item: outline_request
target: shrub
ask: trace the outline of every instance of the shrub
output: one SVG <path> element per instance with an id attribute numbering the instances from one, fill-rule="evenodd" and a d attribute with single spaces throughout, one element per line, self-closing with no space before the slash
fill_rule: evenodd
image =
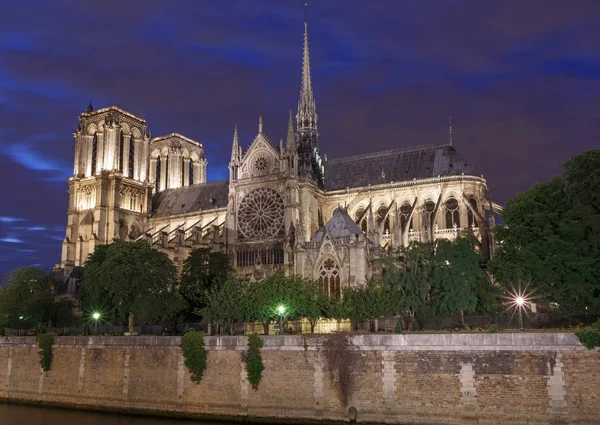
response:
<path id="1" fill-rule="evenodd" d="M 54 334 L 46 333 L 41 333 L 37 335 L 37 339 L 39 350 L 40 360 L 40 364 L 43 371 L 46 372 L 50 370 L 53 356 L 52 349 L 54 342 Z"/>
<path id="2" fill-rule="evenodd" d="M 248 375 L 248 379 L 253 389 L 257 390 L 264 368 L 260 350 L 263 346 L 263 342 L 256 333 L 249 335 L 248 344 L 248 351 L 246 361 L 246 366 Z"/>
<path id="3" fill-rule="evenodd" d="M 181 343 L 181 347 L 185 362 L 185 364 L 191 374 L 191 378 L 193 382 L 198 383 L 202 380 L 203 373 L 206 368 L 206 352 L 204 344 L 204 340 L 205 332 L 188 332 L 182 336 Z"/>
<path id="4" fill-rule="evenodd" d="M 497 333 L 501 332 L 501 328 L 496 324 L 492 324 L 485 330 L 489 333 Z"/>
<path id="5" fill-rule="evenodd" d="M 583 330 L 575 332 L 575 334 L 579 340 L 585 347 L 589 349 L 593 349 L 600 346 L 600 331 L 596 329 L 595 325 L 599 322 L 595 322 L 591 327 L 585 328 Z"/>
<path id="6" fill-rule="evenodd" d="M 598 320 L 591 325 L 591 328 L 599 332 L 600 332 L 600 319 Z"/>
<path id="7" fill-rule="evenodd" d="M 398 320 L 398 322 L 396 324 L 394 332 L 397 333 L 402 333 L 402 325 L 401 320 Z"/>

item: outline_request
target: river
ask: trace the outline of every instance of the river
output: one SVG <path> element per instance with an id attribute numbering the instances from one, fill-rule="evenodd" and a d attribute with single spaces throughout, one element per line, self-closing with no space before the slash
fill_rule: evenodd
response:
<path id="1" fill-rule="evenodd" d="M 5 404 L 0 402 L 0 425 L 112 425 L 234 425 L 230 422 L 211 422 L 195 420 L 188 420 L 163 418 L 157 417 L 134 416 L 76 410 L 71 410 L 33 406 L 26 406 L 10 404 Z"/>

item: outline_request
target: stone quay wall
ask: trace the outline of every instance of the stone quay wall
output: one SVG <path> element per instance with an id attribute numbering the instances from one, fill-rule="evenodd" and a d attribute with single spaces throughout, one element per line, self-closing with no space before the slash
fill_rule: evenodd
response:
<path id="1" fill-rule="evenodd" d="M 51 371 L 41 372 L 37 345 L 34 337 L 0 337 L 0 400 L 119 411 L 198 417 L 281 422 L 291 419 L 302 421 L 348 421 L 401 424 L 600 424 L 600 351 L 587 351 L 572 333 L 517 333 L 513 334 L 463 334 L 357 335 L 351 338 L 359 358 L 353 371 L 355 383 L 346 406 L 342 404 L 323 351 L 324 336 L 274 336 L 265 338 L 262 353 L 265 369 L 257 391 L 248 382 L 243 358 L 247 345 L 247 337 L 206 337 L 207 367 L 200 385 L 191 381 L 181 353 L 179 337 L 56 337 Z"/>

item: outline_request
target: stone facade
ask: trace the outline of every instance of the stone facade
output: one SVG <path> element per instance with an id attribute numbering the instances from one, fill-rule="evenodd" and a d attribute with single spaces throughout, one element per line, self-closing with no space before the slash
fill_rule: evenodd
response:
<path id="1" fill-rule="evenodd" d="M 241 148 L 237 127 L 234 131 L 228 181 L 206 182 L 207 163 L 202 144 L 178 134 L 151 138 L 144 119 L 114 106 L 95 111 L 91 105 L 81 114 L 76 132 L 74 176 L 69 180 L 70 198 L 67 229 L 60 266 L 69 273 L 73 267 L 82 266 L 97 245 L 120 240 L 144 239 L 180 264 L 194 248 L 207 247 L 230 254 L 237 273 L 251 280 L 279 271 L 323 280 L 331 294 L 339 294 L 344 286 L 362 284 L 376 273 L 376 261 L 384 252 L 408 245 L 412 241 L 432 242 L 438 239 L 455 239 L 461 232 L 475 235 L 485 258 L 494 254 L 489 228 L 494 225 L 494 215 L 502 208 L 486 197 L 487 183 L 455 150 L 451 134 L 446 142 L 329 160 L 320 154 L 317 112 L 310 72 L 308 26 L 305 22 L 301 91 L 295 125 L 290 111 L 286 140 L 274 144 L 265 132 L 261 115 L 257 133 L 246 149 Z"/>
<path id="2" fill-rule="evenodd" d="M 360 355 L 354 371 L 355 384 L 350 393 L 348 405 L 342 405 L 322 348 L 322 337 L 308 337 L 306 347 L 301 336 L 267 337 L 262 352 L 265 369 L 257 391 L 249 387 L 242 354 L 247 347 L 247 337 L 206 337 L 207 367 L 200 384 L 193 383 L 183 361 L 179 337 L 57 337 L 53 350 L 54 355 L 51 371 L 40 373 L 37 347 L 34 338 L 0 337 L 0 400 L 131 411 L 189 416 L 212 416 L 259 420 L 263 418 L 284 423 L 286 419 L 346 421 L 352 408 L 356 409 L 358 422 L 402 424 L 583 424 L 600 424 L 600 352 L 584 350 L 573 334 L 533 334 L 421 335 L 366 335 L 353 337 L 353 345 Z"/>

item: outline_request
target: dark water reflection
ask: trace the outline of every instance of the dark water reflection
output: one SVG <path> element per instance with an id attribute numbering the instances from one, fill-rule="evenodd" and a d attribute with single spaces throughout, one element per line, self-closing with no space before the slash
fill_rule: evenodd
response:
<path id="1" fill-rule="evenodd" d="M 130 416 L 114 414 L 39 407 L 35 406 L 25 406 L 0 403 L 0 425 L 112 425 L 234 425 L 230 422 L 211 422 L 195 420 L 189 420 L 135 416 Z"/>

